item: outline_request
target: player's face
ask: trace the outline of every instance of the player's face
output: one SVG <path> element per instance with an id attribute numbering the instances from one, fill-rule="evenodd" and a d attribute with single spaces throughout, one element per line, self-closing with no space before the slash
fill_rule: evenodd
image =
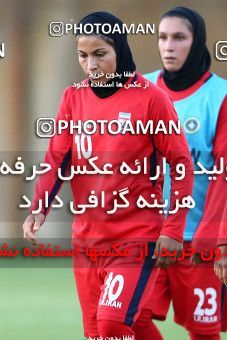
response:
<path id="1" fill-rule="evenodd" d="M 193 36 L 192 32 L 188 29 L 187 22 L 183 18 L 175 17 L 167 17 L 162 19 L 159 26 L 158 39 L 158 45 L 161 58 L 165 69 L 170 72 L 174 72 L 180 70 L 184 63 L 189 53 L 193 40 Z"/>
<path id="2" fill-rule="evenodd" d="M 77 47 L 79 58 L 79 62 L 83 70 L 93 83 L 101 82 L 105 83 L 106 81 L 111 80 L 106 78 L 106 74 L 111 73 L 116 73 L 116 54 L 114 48 L 108 43 L 104 41 L 101 37 L 91 36 L 79 36 L 77 39 Z"/>

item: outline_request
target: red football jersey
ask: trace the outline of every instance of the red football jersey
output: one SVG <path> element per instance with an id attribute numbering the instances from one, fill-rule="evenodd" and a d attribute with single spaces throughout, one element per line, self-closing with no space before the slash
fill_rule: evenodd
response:
<path id="1" fill-rule="evenodd" d="M 226 202 L 224 210 L 222 217 L 222 220 L 220 226 L 218 241 L 218 245 L 226 245 L 227 247 L 227 202 Z"/>
<path id="2" fill-rule="evenodd" d="M 61 134 L 57 134 L 50 139 L 49 146 L 44 160 L 51 165 L 51 171 L 40 176 L 36 185 L 31 209 L 37 209 L 39 199 L 44 199 L 44 193 L 48 190 L 48 208 L 43 207 L 42 212 L 47 214 L 51 204 L 63 181 L 58 177 L 58 167 L 65 175 L 71 166 L 84 166 L 88 169 L 92 169 L 89 159 L 96 156 L 95 163 L 101 170 L 106 163 L 111 164 L 112 174 L 77 174 L 70 181 L 73 195 L 74 207 L 88 203 L 91 192 L 102 202 L 95 209 L 89 208 L 82 214 L 75 214 L 73 226 L 73 237 L 102 240 L 110 238 L 119 239 L 131 239 L 146 238 L 147 240 L 156 239 L 160 233 L 176 239 L 182 241 L 187 209 L 183 207 L 174 214 L 169 215 L 166 220 L 157 208 L 138 208 L 137 199 L 141 194 L 147 201 L 151 200 L 151 195 L 154 194 L 158 201 L 162 201 L 162 191 L 163 177 L 161 176 L 155 181 L 150 180 L 151 174 L 157 164 L 160 164 L 161 157 L 165 157 L 171 168 L 172 184 L 171 207 L 175 205 L 176 199 L 180 199 L 191 194 L 193 181 L 193 171 L 190 153 L 183 132 L 168 134 L 161 132 L 156 134 L 146 133 L 134 134 L 130 132 L 114 134 L 109 133 L 106 124 L 102 134 L 99 129 L 94 133 L 89 135 L 79 134 L 69 129 L 63 130 Z M 135 78 L 130 78 L 125 86 L 108 98 L 100 98 L 96 96 L 88 84 L 87 80 L 81 83 L 85 87 L 68 87 L 63 94 L 56 123 L 62 120 L 77 122 L 80 120 L 84 122 L 90 120 L 94 121 L 105 120 L 106 122 L 124 120 L 130 120 L 132 126 L 136 126 L 136 122 L 140 120 L 145 127 L 148 121 L 153 121 L 154 126 L 158 125 L 161 119 L 167 125 L 169 121 L 177 122 L 178 118 L 170 98 L 160 89 L 147 81 L 140 75 L 136 74 Z M 135 161 L 143 163 L 144 157 L 147 161 L 148 173 L 130 174 L 126 175 L 120 172 L 121 162 L 126 162 L 131 168 L 135 167 Z M 119 191 L 127 189 L 127 208 L 120 208 L 114 213 L 108 213 L 113 207 L 113 199 L 118 199 L 119 205 L 124 203 Z M 174 179 L 177 174 L 176 167 L 178 163 L 183 163 L 186 169 L 186 177 L 181 180 Z M 105 193 L 105 202 L 101 201 L 103 192 Z M 173 193 L 179 192 L 178 197 Z"/>

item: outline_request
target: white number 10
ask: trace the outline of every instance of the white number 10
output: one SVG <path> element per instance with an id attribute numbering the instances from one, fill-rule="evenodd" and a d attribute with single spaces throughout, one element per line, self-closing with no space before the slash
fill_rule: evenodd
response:
<path id="1" fill-rule="evenodd" d="M 91 137 L 90 135 L 86 135 L 82 133 L 81 135 L 75 135 L 75 141 L 77 148 L 78 155 L 78 159 L 81 159 L 82 157 L 82 156 L 87 159 L 90 158 L 90 157 L 92 153 L 92 144 Z"/>

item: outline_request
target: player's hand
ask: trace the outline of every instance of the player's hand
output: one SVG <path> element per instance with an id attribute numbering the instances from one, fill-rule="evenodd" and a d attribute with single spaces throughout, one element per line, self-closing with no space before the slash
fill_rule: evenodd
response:
<path id="1" fill-rule="evenodd" d="M 176 240 L 164 235 L 160 235 L 157 241 L 155 250 L 153 258 L 156 258 L 156 267 L 165 267 L 171 264 L 176 263 L 177 258 L 181 256 L 183 248 L 183 244 L 180 242 Z M 165 256 L 166 252 L 168 255 L 168 252 L 175 256 Z"/>
<path id="2" fill-rule="evenodd" d="M 203 249 L 199 252 L 200 251 L 196 251 L 191 257 L 190 260 L 194 265 L 198 265 L 205 262 L 207 263 L 207 261 L 213 261 L 213 249 Z M 212 254 L 212 259 L 211 257 Z"/>
<path id="3" fill-rule="evenodd" d="M 201 264 L 203 262 L 201 256 L 201 254 L 197 252 L 196 252 L 191 256 L 190 261 L 190 262 L 194 264 L 195 265 Z"/>
<path id="4" fill-rule="evenodd" d="M 214 266 L 214 270 L 219 279 L 227 286 L 227 245 L 221 245 L 223 246 L 219 246 L 219 248 L 221 251 L 221 255 L 222 255 L 220 260 L 216 261 L 215 260 Z"/>
<path id="5" fill-rule="evenodd" d="M 24 220 L 23 229 L 24 237 L 27 242 L 32 244 L 36 244 L 36 239 L 35 234 L 40 228 L 43 223 L 44 223 L 45 219 L 45 215 L 41 213 L 40 213 L 36 215 L 31 214 L 27 217 L 25 221 Z"/>

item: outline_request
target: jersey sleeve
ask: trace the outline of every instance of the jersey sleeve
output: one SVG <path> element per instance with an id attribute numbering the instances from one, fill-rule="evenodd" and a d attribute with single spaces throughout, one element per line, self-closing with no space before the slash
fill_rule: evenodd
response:
<path id="1" fill-rule="evenodd" d="M 226 180 L 227 174 L 225 170 L 222 174 L 218 175 L 216 180 L 210 181 L 205 201 L 204 211 L 200 222 L 194 236 L 192 245 L 198 252 L 205 248 L 215 248 L 217 243 L 217 239 L 219 234 L 221 222 L 225 205 L 227 198 L 227 182 Z M 220 158 L 223 157 L 224 161 L 224 169 L 227 169 L 227 140 L 226 136 L 227 126 L 227 97 L 225 97 L 220 109 L 218 120 L 217 124 L 216 133 L 213 145 L 213 153 L 215 161 L 215 164 L 219 169 L 220 165 Z M 222 227 L 226 226 L 226 221 Z M 223 231 L 223 235 L 227 234 Z"/>
<path id="2" fill-rule="evenodd" d="M 217 245 L 227 245 L 227 197 L 226 199 L 224 211 L 222 215 L 221 223 L 220 226 L 219 233 L 217 241 Z"/>
<path id="3" fill-rule="evenodd" d="M 182 133 L 178 134 L 174 132 L 170 134 L 158 133 L 152 137 L 155 147 L 163 157 L 165 157 L 170 166 L 171 185 L 170 204 L 169 211 L 174 211 L 178 200 L 182 202 L 182 198 L 186 197 L 192 194 L 193 182 L 193 167 L 190 153 L 186 139 L 182 127 L 180 132 Z M 153 103 L 151 108 L 155 113 L 155 122 L 163 121 L 167 127 L 170 120 L 177 123 L 178 117 L 171 100 L 167 94 L 162 90 L 158 89 L 156 100 Z M 172 214 L 169 214 L 165 221 L 164 225 L 161 232 L 161 235 L 165 235 L 175 239 L 183 243 L 183 236 L 188 210 L 187 208 L 179 208 L 179 210 Z M 181 163 L 185 169 L 185 178 L 178 180 L 175 178 L 180 176 L 177 170 L 177 165 Z"/>
<path id="4" fill-rule="evenodd" d="M 69 129 L 63 129 L 59 135 L 57 130 L 56 134 L 50 139 L 49 143 L 48 148 L 45 155 L 44 162 L 50 165 L 51 169 L 47 173 L 40 175 L 37 182 L 35 186 L 34 194 L 31 206 L 29 212 L 31 213 L 37 210 L 46 215 L 47 215 L 50 209 L 51 204 L 55 198 L 61 187 L 63 181 L 58 178 L 58 168 L 61 168 L 61 172 L 63 175 L 67 172 L 71 159 L 71 139 L 72 137 L 69 132 Z M 63 120 L 69 122 L 71 116 L 70 99 L 70 87 L 64 91 L 59 107 L 58 113 L 55 122 L 57 127 L 59 120 Z"/>

